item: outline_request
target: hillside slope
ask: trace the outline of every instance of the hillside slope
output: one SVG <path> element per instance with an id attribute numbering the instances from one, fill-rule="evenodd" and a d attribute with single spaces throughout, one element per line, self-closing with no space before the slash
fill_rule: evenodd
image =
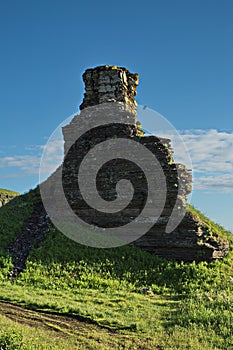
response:
<path id="1" fill-rule="evenodd" d="M 18 192 L 13 192 L 15 191 L 8 190 L 1 188 L 0 189 L 0 207 L 7 203 L 15 197 L 20 195 L 19 194 Z"/>
<path id="2" fill-rule="evenodd" d="M 231 251 L 225 259 L 209 262 L 187 263 L 164 260 L 133 246 L 127 246 L 111 249 L 99 249 L 82 246 L 67 238 L 48 223 L 47 227 L 39 244 L 31 245 L 26 263 L 26 269 L 15 278 L 12 274 L 12 260 L 6 252 L 24 230 L 25 225 L 31 217 L 40 203 L 39 188 L 16 198 L 0 209 L 1 266 L 0 279 L 0 299 L 32 309 L 79 318 L 84 328 L 70 332 L 63 332 L 64 324 L 56 323 L 63 335 L 61 339 L 59 332 L 50 332 L 44 329 L 42 324 L 37 327 L 34 322 L 26 327 L 18 316 L 14 318 L 18 323 L 16 328 L 11 321 L 13 317 L 3 310 L 1 324 L 8 324 L 7 332 L 0 330 L 0 340 L 7 336 L 13 342 L 12 334 L 16 329 L 18 340 L 27 328 L 28 341 L 25 350 L 41 346 L 42 349 L 55 349 L 70 349 L 68 342 L 72 343 L 72 349 L 98 349 L 98 343 L 103 344 L 102 349 L 204 349 L 233 349 L 233 331 L 232 327 L 233 307 L 233 292 L 232 235 L 205 217 L 193 208 L 189 206 L 189 213 L 198 217 L 208 229 L 211 236 L 219 235 L 230 242 Z M 92 323 L 104 330 L 108 328 L 110 335 L 100 330 L 98 339 L 92 336 L 92 331 L 87 324 Z M 50 319 L 49 323 L 54 330 L 55 319 Z M 80 333 L 79 337 L 72 337 L 72 333 Z M 42 338 L 47 340 L 42 344 Z"/>
<path id="3" fill-rule="evenodd" d="M 21 271 L 25 266 L 26 259 L 33 247 L 38 247 L 46 238 L 46 232 L 54 229 L 45 211 L 41 199 L 39 186 L 26 194 L 16 198 L 1 209 L 0 214 L 0 227 L 1 249 L 5 250 L 13 256 L 13 261 L 15 268 Z M 182 234 L 182 241 L 175 231 L 175 239 L 171 239 L 171 247 L 163 247 L 168 251 L 172 252 L 166 255 L 172 260 L 181 260 L 176 258 L 177 255 L 175 251 L 181 249 L 188 252 L 181 254 L 185 257 L 185 261 L 210 261 L 214 259 L 218 259 L 224 257 L 227 253 L 229 249 L 229 240 L 233 236 L 218 225 L 207 218 L 191 206 L 188 206 L 186 215 L 180 225 L 183 230 Z M 132 243 L 135 245 L 141 247 L 146 251 L 150 251 L 150 242 L 145 246 L 145 238 L 142 245 L 140 239 Z M 173 245 L 176 240 L 181 240 L 181 246 L 175 247 Z M 190 219 L 191 223 L 195 223 L 195 227 L 191 226 L 187 230 L 187 223 Z M 187 235 L 187 243 L 183 236 Z M 201 232 L 197 235 L 192 232 Z M 186 222 L 184 228 L 182 222 Z"/>

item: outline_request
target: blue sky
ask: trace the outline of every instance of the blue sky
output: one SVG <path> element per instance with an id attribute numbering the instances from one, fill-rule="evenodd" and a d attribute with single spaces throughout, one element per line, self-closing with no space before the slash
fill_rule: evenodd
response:
<path id="1" fill-rule="evenodd" d="M 233 229 L 232 217 L 233 201 L 233 59 L 233 2 L 229 0 L 183 1 L 185 0 L 123 1 L 112 2 L 106 1 L 82 1 L 64 0 L 18 1 L 0 2 L 0 19 L 1 57 L 0 73 L 1 81 L 0 91 L 1 113 L 0 166 L 0 187 L 8 188 L 24 192 L 38 183 L 38 167 L 43 146 L 54 129 L 69 116 L 78 111 L 83 95 L 83 86 L 81 75 L 86 68 L 104 64 L 124 66 L 133 72 L 138 72 L 140 76 L 137 99 L 139 104 L 148 106 L 165 116 L 184 137 L 193 162 L 195 189 L 192 198 L 193 204 L 214 220 L 228 228 Z"/>

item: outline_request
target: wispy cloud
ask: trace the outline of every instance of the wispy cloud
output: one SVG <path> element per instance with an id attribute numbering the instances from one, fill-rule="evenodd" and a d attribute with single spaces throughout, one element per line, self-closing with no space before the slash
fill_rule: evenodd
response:
<path id="1" fill-rule="evenodd" d="M 10 168 L 15 167 L 26 174 L 34 174 L 38 173 L 39 169 L 40 161 L 40 156 L 39 154 L 37 155 L 19 155 L 7 157 L 4 157 L 0 158 L 0 168 Z"/>
<path id="2" fill-rule="evenodd" d="M 206 176 L 196 177 L 195 180 L 195 189 L 211 191 L 215 191 L 213 192 L 220 191 L 226 193 L 233 193 L 233 174 L 222 174 L 224 175 L 212 176 Z"/>
<path id="3" fill-rule="evenodd" d="M 194 175 L 194 187 L 197 189 L 229 193 L 233 193 L 233 132 L 220 131 L 213 129 L 209 130 L 186 130 L 180 132 L 191 158 Z M 180 161 L 184 160 L 182 148 L 181 144 L 176 142 L 176 139 L 174 142 L 176 149 L 175 153 L 177 154 L 179 162 Z"/>
<path id="4" fill-rule="evenodd" d="M 15 155 L 0 157 L 0 168 L 4 169 L 4 173 L 0 175 L 0 178 L 9 178 L 16 177 L 14 178 L 30 175 L 39 175 L 39 171 L 43 178 L 43 179 L 47 178 L 62 162 L 63 158 L 63 140 L 53 140 L 48 143 L 50 144 L 42 145 L 33 145 L 25 146 L 23 151 L 24 155 Z M 6 150 L 3 152 L 6 154 Z M 43 159 L 43 162 L 40 161 Z M 40 165 L 43 164 L 43 166 Z"/>

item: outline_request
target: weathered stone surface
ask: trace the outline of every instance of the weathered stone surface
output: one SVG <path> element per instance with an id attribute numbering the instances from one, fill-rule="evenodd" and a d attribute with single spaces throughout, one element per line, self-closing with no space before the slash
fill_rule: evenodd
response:
<path id="1" fill-rule="evenodd" d="M 88 141 L 76 142 L 71 148 L 75 124 L 79 121 L 80 115 L 76 116 L 69 125 L 63 128 L 65 143 L 65 150 L 69 152 L 65 160 L 63 168 L 63 178 L 66 196 L 73 210 L 87 222 L 91 224 L 101 223 L 105 227 L 114 227 L 126 224 L 131 220 L 136 219 L 144 203 L 147 190 L 145 180 L 139 169 L 119 162 L 112 163 L 110 168 L 105 167 L 97 181 L 97 187 L 101 196 L 108 200 L 113 200 L 116 194 L 115 185 L 119 179 L 129 178 L 133 183 L 135 194 L 132 203 L 122 212 L 112 216 L 95 210 L 86 205 L 80 193 L 77 183 L 77 169 L 85 154 L 92 145 L 97 144 L 114 136 L 129 138 L 147 147 L 158 159 L 165 175 L 167 188 L 167 197 L 163 212 L 157 223 L 143 236 L 133 243 L 143 249 L 167 259 L 172 259 L 188 261 L 197 260 L 195 261 L 218 259 L 223 257 L 228 253 L 229 245 L 227 241 L 217 236 L 211 236 L 201 221 L 190 213 L 186 213 L 183 219 L 173 232 L 167 234 L 165 229 L 177 199 L 179 200 L 179 206 L 178 215 L 180 215 L 186 206 L 187 196 L 192 191 L 192 176 L 189 170 L 182 164 L 175 164 L 172 155 L 171 140 L 159 138 L 155 136 L 142 136 L 138 131 L 138 123 L 136 119 L 136 110 L 137 104 L 134 98 L 138 81 L 138 74 L 132 74 L 125 68 L 113 66 L 102 66 L 92 69 L 88 69 L 83 75 L 86 90 L 83 101 L 80 107 L 82 117 L 86 112 L 86 117 L 89 118 L 89 107 L 109 102 L 119 102 L 119 110 L 124 103 L 124 110 L 134 116 L 134 124 L 124 128 L 117 124 L 108 129 L 102 128 L 91 134 Z M 92 166 L 90 162 L 90 177 L 92 172 Z M 180 185 L 179 194 L 177 187 L 178 181 Z M 153 220 L 153 211 L 150 218 Z M 145 167 L 147 166 L 145 158 Z"/>
<path id="2" fill-rule="evenodd" d="M 139 82 L 138 74 L 133 74 L 129 72 L 126 68 L 114 66 L 100 66 L 93 69 L 87 69 L 83 75 L 83 79 L 85 83 L 85 88 L 84 99 L 80 107 L 80 111 L 88 107 L 108 102 L 123 102 L 126 106 L 130 112 L 136 115 L 136 110 L 137 104 L 134 98 L 136 94 L 136 88 Z"/>

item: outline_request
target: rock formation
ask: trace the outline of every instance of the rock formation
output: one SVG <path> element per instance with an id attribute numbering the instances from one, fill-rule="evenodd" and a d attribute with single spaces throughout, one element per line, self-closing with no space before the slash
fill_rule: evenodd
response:
<path id="1" fill-rule="evenodd" d="M 142 236 L 131 243 L 151 253 L 166 259 L 171 259 L 187 261 L 209 261 L 222 258 L 227 255 L 229 248 L 228 238 L 222 238 L 207 225 L 200 217 L 188 209 L 186 213 L 186 199 L 192 188 L 192 177 L 190 172 L 183 164 L 175 164 L 172 155 L 171 140 L 153 136 L 144 136 L 139 123 L 136 119 L 137 105 L 135 98 L 139 75 L 130 73 L 127 69 L 114 66 L 101 66 L 86 70 L 83 76 L 85 87 L 84 99 L 80 107 L 81 112 L 73 118 L 69 125 L 63 127 L 65 158 L 63 164 L 40 187 L 40 195 L 37 187 L 33 193 L 38 193 L 38 200 L 33 212 L 27 221 L 21 233 L 11 245 L 8 250 L 13 256 L 15 269 L 12 273 L 12 277 L 23 269 L 28 255 L 32 247 L 37 247 L 45 238 L 45 234 L 52 225 L 49 217 L 44 210 L 45 203 L 42 193 L 54 205 L 54 213 L 58 211 L 61 204 L 59 200 L 59 193 L 64 191 L 67 200 L 74 213 L 88 224 L 106 228 L 124 227 L 129 223 L 137 220 L 147 200 L 148 184 L 143 169 L 147 167 L 147 159 L 142 159 L 143 164 L 142 169 L 134 164 L 116 156 L 112 161 L 103 165 L 98 172 L 96 179 L 96 186 L 101 197 L 110 202 L 115 200 L 117 196 L 116 187 L 119 181 L 123 179 L 130 180 L 134 189 L 134 193 L 131 201 L 123 211 L 112 213 L 102 212 L 93 208 L 83 200 L 78 181 L 78 170 L 85 156 L 95 145 L 101 145 L 104 141 L 116 138 L 132 140 L 146 148 L 158 161 L 163 172 L 167 191 L 162 212 L 155 224 Z M 84 124 L 94 116 L 92 108 L 97 106 L 97 115 L 102 113 L 102 106 L 111 106 L 109 112 L 114 118 L 115 112 L 128 118 L 129 124 L 114 123 L 99 126 L 88 132 L 80 139 L 76 138 L 77 125 Z M 166 229 L 172 215 L 184 218 L 172 231 Z M 86 183 L 93 176 L 92 167 L 90 173 L 85 174 Z M 149 221 L 154 219 L 155 213 L 151 209 Z M 100 146 L 100 152 L 104 155 L 106 148 Z M 91 197 L 92 193 L 87 184 L 87 192 Z M 58 186 L 59 181 L 61 172 L 63 182 Z M 48 181 L 50 190 L 48 194 L 46 188 Z M 111 110 L 113 102 L 115 110 Z M 40 196 L 41 194 L 43 201 L 42 205 Z M 161 184 L 156 184 L 159 188 Z"/>
<path id="2" fill-rule="evenodd" d="M 171 233 L 166 233 L 166 227 L 178 200 L 178 205 L 176 215 L 181 215 L 186 206 L 186 199 L 192 188 L 192 175 L 183 164 L 175 164 L 172 155 L 171 140 L 159 138 L 155 136 L 143 136 L 136 120 L 136 114 L 137 104 L 134 98 L 136 94 L 136 87 L 138 83 L 138 74 L 132 74 L 125 68 L 113 66 L 101 66 L 93 69 L 87 69 L 83 76 L 85 87 L 84 99 L 80 107 L 81 114 L 76 116 L 69 125 L 63 128 L 66 151 L 69 151 L 64 163 L 63 180 L 67 198 L 72 208 L 78 216 L 88 223 L 105 227 L 117 227 L 128 223 L 139 215 L 145 202 L 146 182 L 139 168 L 135 168 L 133 164 L 125 164 L 123 160 L 115 160 L 110 167 L 103 167 L 97 180 L 97 187 L 101 196 L 108 200 L 113 200 L 116 195 L 115 186 L 120 179 L 129 179 L 133 184 L 135 192 L 132 202 L 123 212 L 116 213 L 115 215 L 97 212 L 84 202 L 77 184 L 77 170 L 84 156 L 94 145 L 114 137 L 130 138 L 143 145 L 152 152 L 159 161 L 166 179 L 167 195 L 163 211 L 157 223 L 144 235 L 132 243 L 163 258 L 190 261 L 210 260 L 222 258 L 228 253 L 229 247 L 228 242 L 211 231 L 199 218 L 194 216 L 191 212 L 187 211 L 179 225 Z M 132 123 L 122 128 L 120 124 L 98 128 L 95 133 L 90 133 L 87 141 L 72 143 L 75 124 L 79 122 L 81 116 L 89 119 L 90 111 L 88 107 L 104 104 L 112 102 L 116 103 L 118 109 L 123 111 L 131 117 Z M 178 192 L 178 182 L 180 187 Z M 153 211 L 150 216 L 153 217 Z"/>

